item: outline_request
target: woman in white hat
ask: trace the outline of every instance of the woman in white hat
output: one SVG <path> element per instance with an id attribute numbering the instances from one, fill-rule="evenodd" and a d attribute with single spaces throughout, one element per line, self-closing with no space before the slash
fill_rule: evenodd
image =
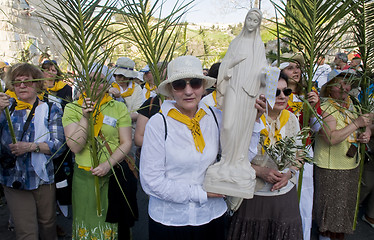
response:
<path id="1" fill-rule="evenodd" d="M 138 77 L 138 72 L 135 71 L 135 62 L 129 58 L 125 57 L 121 57 L 117 60 L 114 72 L 115 81 L 112 85 L 112 88 L 109 89 L 109 93 L 118 101 L 125 102 L 131 117 L 132 121 L 135 122 L 137 118 L 137 114 L 136 110 L 140 107 L 143 102 L 142 92 L 142 88 L 136 83 L 135 83 L 134 79 Z"/>
<path id="2" fill-rule="evenodd" d="M 372 122 L 372 117 L 370 114 L 358 115 L 351 99 L 348 94 L 351 88 L 352 73 L 347 71 L 332 70 L 328 76 L 328 82 L 321 89 L 321 97 L 329 98 L 321 104 L 322 114 L 324 124 L 317 137 L 315 142 L 314 169 L 314 182 L 315 184 L 313 214 L 319 229 L 320 235 L 319 240 L 340 239 L 344 239 L 344 235 L 353 233 L 352 229 L 354 218 L 356 198 L 358 189 L 359 169 L 359 158 L 356 146 L 359 143 L 367 143 L 370 139 L 370 128 L 368 127 Z M 360 133 L 359 129 L 366 127 L 366 132 Z"/>
<path id="3" fill-rule="evenodd" d="M 167 100 L 161 106 L 162 113 L 154 115 L 147 124 L 144 137 L 140 165 L 140 178 L 143 189 L 150 196 L 149 205 L 149 239 L 224 239 L 224 225 L 223 216 L 227 208 L 222 195 L 204 191 L 202 185 L 207 168 L 216 161 L 219 148 L 219 124 L 221 120 L 221 112 L 215 108 L 210 108 L 200 101 L 205 89 L 210 87 L 215 83 L 215 79 L 204 75 L 201 63 L 195 56 L 181 56 L 170 62 L 167 69 L 168 79 L 162 82 L 158 88 L 160 93 L 169 97 L 173 97 L 175 101 Z M 266 103 L 262 102 L 256 107 L 261 109 L 262 114 Z"/>

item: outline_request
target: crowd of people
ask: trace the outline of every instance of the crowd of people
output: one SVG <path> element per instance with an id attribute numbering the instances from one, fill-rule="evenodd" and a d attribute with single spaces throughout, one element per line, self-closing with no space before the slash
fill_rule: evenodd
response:
<path id="1" fill-rule="evenodd" d="M 139 72 L 135 70 L 135 62 L 127 57 L 120 57 L 112 69 L 95 63 L 89 71 L 90 85 L 85 89 L 78 85 L 84 82 L 62 73 L 56 60 L 46 59 L 37 66 L 27 63 L 7 64 L 1 63 L 1 79 L 4 92 L 0 92 L 0 180 L 14 226 L 17 239 L 57 239 L 56 210 L 72 204 L 73 227 L 72 239 L 132 239 L 131 228 L 139 217 L 136 195 L 138 180 L 149 199 L 149 239 L 279 239 L 298 240 L 311 238 L 312 220 L 318 225 L 319 239 L 344 239 L 345 234 L 352 234 L 358 185 L 360 161 L 366 160 L 360 202 L 366 207 L 362 219 L 374 228 L 373 162 L 360 158 L 357 149 L 359 143 L 367 144 L 367 150 L 371 155 L 370 143 L 373 113 L 362 113 L 355 105 L 357 101 L 351 90 L 361 91 L 351 80 L 360 76 L 360 58 L 356 56 L 348 66 L 346 53 L 337 53 L 331 69 L 322 55 L 316 63 L 313 91 L 306 92 L 303 74 L 304 60 L 301 54 L 285 53 L 273 66 L 279 69 L 274 107 L 270 107 L 261 91 L 248 87 L 240 74 L 256 71 L 256 76 L 262 74 L 261 66 L 266 65 L 266 61 L 253 63 L 254 59 L 249 57 L 237 64 L 237 69 L 225 62 L 213 64 L 210 69 L 204 69 L 199 59 L 193 56 L 180 56 L 168 62 L 142 68 Z M 240 133 L 232 133 L 236 118 L 248 119 L 247 114 L 256 122 L 245 132 L 251 135 L 247 157 L 256 174 L 256 186 L 253 199 L 244 199 L 234 213 L 228 211 L 225 195 L 205 191 L 203 184 L 207 168 L 219 160 L 221 149 L 220 137 L 223 133 L 233 139 L 226 143 L 226 148 L 235 141 L 240 141 Z M 294 145 L 303 146 L 312 162 L 306 162 L 300 152 L 293 155 L 293 163 L 283 172 L 265 149 L 285 139 L 297 136 L 303 125 L 309 125 L 311 130 L 304 143 L 297 139 Z M 222 111 L 217 108 L 216 80 L 221 76 L 228 76 L 241 84 L 226 94 L 225 102 L 240 106 L 241 116 L 227 108 Z M 255 34 L 262 17 L 254 11 L 251 16 L 256 24 L 244 28 L 242 39 Z M 250 41 L 247 55 L 259 54 L 262 46 Z M 164 80 L 157 86 L 151 71 L 152 67 L 158 69 Z M 300 200 L 297 191 L 299 172 L 303 168 Z M 307 124 L 303 123 L 306 106 L 312 110 Z M 237 55 L 242 48 L 233 44 L 230 49 Z M 221 122 L 231 118 L 231 127 L 224 128 Z M 238 96 L 238 91 L 243 88 L 248 95 Z M 255 108 L 253 113 L 245 109 Z M 136 166 L 139 160 L 139 172 Z M 93 135 L 96 142 L 91 142 Z M 91 161 L 96 157 L 98 162 Z"/>

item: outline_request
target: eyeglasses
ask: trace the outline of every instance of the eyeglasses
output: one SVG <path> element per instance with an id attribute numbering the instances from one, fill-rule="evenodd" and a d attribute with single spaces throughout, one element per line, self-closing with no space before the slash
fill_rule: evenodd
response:
<path id="1" fill-rule="evenodd" d="M 20 87 L 21 85 L 22 84 L 23 84 L 27 87 L 32 87 L 32 86 L 35 81 L 13 81 L 12 83 L 14 87 Z"/>
<path id="2" fill-rule="evenodd" d="M 194 78 L 188 81 L 183 79 L 182 79 L 174 81 L 171 84 L 174 90 L 178 91 L 183 90 L 184 90 L 187 85 L 187 82 L 191 87 L 191 88 L 195 89 L 199 89 L 202 85 L 203 83 L 202 79 Z"/>
<path id="3" fill-rule="evenodd" d="M 281 90 L 285 96 L 287 96 L 291 95 L 292 91 L 292 89 L 288 88 L 286 88 L 282 90 L 278 89 L 276 91 L 276 97 L 277 97 L 281 94 Z"/>

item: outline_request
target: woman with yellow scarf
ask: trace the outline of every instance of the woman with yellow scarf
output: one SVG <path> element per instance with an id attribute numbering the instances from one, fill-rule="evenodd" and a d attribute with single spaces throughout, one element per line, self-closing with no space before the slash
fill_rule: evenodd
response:
<path id="1" fill-rule="evenodd" d="M 73 239 L 117 239 L 118 229 L 117 224 L 106 222 L 106 218 L 108 207 L 108 200 L 109 174 L 112 166 L 116 166 L 119 162 L 124 160 L 131 147 L 131 120 L 125 104 L 112 99 L 106 91 L 111 85 L 107 82 L 108 70 L 104 65 L 100 71 L 98 66 L 94 66 L 89 73 L 92 80 L 91 92 L 92 98 L 99 99 L 94 101 L 83 93 L 78 101 L 66 105 L 63 120 L 64 129 L 66 136 L 67 144 L 75 155 L 75 159 L 76 163 L 74 168 L 72 206 L 73 206 Z M 97 167 L 93 168 L 91 146 L 88 142 L 89 116 L 92 111 L 95 119 L 94 132 L 96 140 L 100 142 L 97 154 L 100 163 Z M 98 216 L 97 211 L 94 176 L 99 176 L 101 201 L 102 215 Z M 129 226 L 128 225 L 120 230 L 126 230 L 126 236 L 122 236 L 125 240 L 130 238 Z M 122 204 L 126 205 L 126 201 Z"/>
<path id="2" fill-rule="evenodd" d="M 217 80 L 204 75 L 200 60 L 193 56 L 181 56 L 171 61 L 168 65 L 167 70 L 168 78 L 160 84 L 158 88 L 160 93 L 175 100 L 165 100 L 161 106 L 161 113 L 153 116 L 147 123 L 143 141 L 140 163 L 140 178 L 143 189 L 150 197 L 148 210 L 149 218 L 149 240 L 169 240 L 180 239 L 184 240 L 197 239 L 212 239 L 221 240 L 225 239 L 224 228 L 224 214 L 227 209 L 226 204 L 221 194 L 206 192 L 202 186 L 207 168 L 216 161 L 219 148 L 219 127 L 221 120 L 221 113 L 218 109 L 211 107 L 200 101 L 205 89 L 211 87 Z"/>
<path id="3" fill-rule="evenodd" d="M 299 240 L 303 238 L 302 224 L 298 204 L 298 200 L 296 186 L 296 167 L 291 166 L 284 171 L 280 172 L 276 164 L 266 152 L 262 151 L 263 145 L 270 146 L 277 142 L 283 138 L 296 136 L 300 128 L 296 116 L 286 109 L 289 95 L 293 91 L 287 86 L 288 77 L 281 73 L 278 83 L 276 93 L 276 100 L 273 108 L 269 108 L 267 115 L 262 115 L 260 121 L 255 124 L 254 129 L 254 133 L 257 139 L 263 139 L 262 143 L 258 145 L 257 151 L 253 151 L 253 145 L 256 141 L 251 140 L 249 155 L 249 159 L 256 172 L 256 186 L 253 199 L 244 199 L 240 207 L 233 216 L 228 235 L 229 240 L 246 240 L 269 239 Z M 301 144 L 299 141 L 295 144 Z"/>
<path id="4" fill-rule="evenodd" d="M 48 104 L 39 100 L 38 95 L 43 86 L 42 80 L 43 74 L 37 67 L 27 63 L 21 63 L 12 66 L 7 78 L 9 89 L 16 94 L 13 99 L 0 92 L 0 158 L 0 182 L 3 186 L 9 209 L 15 224 L 16 239 L 57 239 L 56 230 L 56 214 L 55 185 L 53 159 L 58 157 L 65 148 L 65 141 L 61 119 L 63 111 L 55 104 Z M 9 106 L 10 117 L 16 138 L 16 144 L 11 140 L 11 131 L 7 122 L 4 109 Z"/>
<path id="5" fill-rule="evenodd" d="M 62 73 L 55 60 L 46 60 L 42 63 L 41 67 L 44 73 L 45 78 L 44 83 L 44 87 L 45 91 L 43 95 L 43 101 L 48 101 L 57 103 L 59 105 L 64 109 L 66 104 L 72 101 L 72 88 L 66 83 L 62 80 Z"/>
<path id="6" fill-rule="evenodd" d="M 325 97 L 326 101 L 321 105 L 324 124 L 316 139 L 315 152 L 315 179 L 314 216 L 320 232 L 319 240 L 340 239 L 344 239 L 344 235 L 353 233 L 352 225 L 353 226 L 359 175 L 359 155 L 356 147 L 358 143 L 368 143 L 371 134 L 369 126 L 372 121 L 371 115 L 367 114 L 359 116 L 348 93 L 351 89 L 350 80 L 354 73 L 344 70 L 342 71 L 334 70 L 329 73 L 327 82 L 321 87 L 321 97 Z M 366 127 L 366 131 L 361 133 L 357 130 Z"/>

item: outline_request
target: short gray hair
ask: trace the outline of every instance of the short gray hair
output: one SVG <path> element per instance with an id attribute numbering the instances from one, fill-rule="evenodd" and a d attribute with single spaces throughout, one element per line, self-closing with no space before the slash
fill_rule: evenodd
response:
<path id="1" fill-rule="evenodd" d="M 337 53 L 336 55 L 338 59 L 340 59 L 345 63 L 349 62 L 348 61 L 348 57 L 347 54 L 343 53 Z"/>

